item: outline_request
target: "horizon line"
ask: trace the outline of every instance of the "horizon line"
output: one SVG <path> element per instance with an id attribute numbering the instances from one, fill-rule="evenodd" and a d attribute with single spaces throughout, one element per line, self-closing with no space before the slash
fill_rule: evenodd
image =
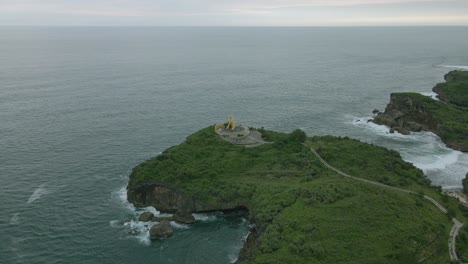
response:
<path id="1" fill-rule="evenodd" d="M 264 28 L 281 27 L 289 28 L 300 27 L 315 27 L 319 28 L 338 27 L 344 28 L 357 27 L 468 27 L 468 24 L 441 25 L 440 24 L 428 25 L 43 25 L 21 24 L 15 24 L 11 25 L 7 24 L 0 24 L 0 27 L 164 27 L 171 28 L 182 27 L 186 28 L 209 27 L 228 27 L 232 28 L 239 27 L 260 27 Z"/>

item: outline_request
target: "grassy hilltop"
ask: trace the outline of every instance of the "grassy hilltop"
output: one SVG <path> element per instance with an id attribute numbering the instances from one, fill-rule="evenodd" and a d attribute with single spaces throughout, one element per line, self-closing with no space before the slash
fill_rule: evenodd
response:
<path id="1" fill-rule="evenodd" d="M 135 167 L 131 175 L 128 190 L 156 181 L 162 182 L 184 194 L 211 208 L 223 208 L 226 203 L 240 205 L 249 210 L 250 220 L 257 225 L 241 253 L 238 263 L 416 263 L 422 260 L 426 263 L 450 263 L 447 245 L 449 231 L 452 224 L 449 218 L 455 214 L 460 221 L 465 219 L 455 201 L 440 194 L 439 188 L 432 187 L 421 171 L 403 160 L 397 152 L 367 144 L 352 139 L 327 136 L 306 138 L 304 133 L 298 130 L 290 134 L 277 133 L 260 129 L 266 141 L 275 142 L 252 148 L 237 146 L 220 139 L 210 126 L 189 136 L 186 141 Z M 342 177 L 324 166 L 311 151 L 310 147 L 314 148 L 327 162 L 345 172 L 356 176 L 415 191 L 421 195 L 402 193 Z M 422 197 L 423 193 L 431 195 L 449 209 L 448 217 Z"/>
<path id="2" fill-rule="evenodd" d="M 445 102 L 456 105 L 462 107 L 468 107 L 468 71 L 452 71 L 445 75 L 446 82 L 437 84 L 432 90 L 437 93 L 439 98 L 440 99 Z"/>

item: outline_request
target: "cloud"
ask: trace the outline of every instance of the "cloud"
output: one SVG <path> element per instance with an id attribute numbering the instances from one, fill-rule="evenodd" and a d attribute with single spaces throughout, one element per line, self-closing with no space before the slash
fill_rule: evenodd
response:
<path id="1" fill-rule="evenodd" d="M 81 24 L 84 20 L 88 24 L 94 23 L 110 25 L 259 25 L 281 25 L 296 24 L 296 21 L 303 21 L 304 25 L 330 25 L 350 23 L 369 24 L 382 24 L 383 19 L 399 21 L 405 21 L 410 24 L 434 24 L 450 22 L 468 24 L 465 19 L 459 17 L 468 13 L 468 0 L 0 0 L 0 26 L 2 19 L 10 24 Z"/>

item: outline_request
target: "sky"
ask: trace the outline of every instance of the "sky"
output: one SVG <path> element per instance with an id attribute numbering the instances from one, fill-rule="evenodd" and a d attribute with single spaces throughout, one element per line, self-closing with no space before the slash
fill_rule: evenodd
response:
<path id="1" fill-rule="evenodd" d="M 69 26 L 413 26 L 436 25 L 468 25 L 468 0 L 0 0 L 0 25 L 42 25 Z"/>

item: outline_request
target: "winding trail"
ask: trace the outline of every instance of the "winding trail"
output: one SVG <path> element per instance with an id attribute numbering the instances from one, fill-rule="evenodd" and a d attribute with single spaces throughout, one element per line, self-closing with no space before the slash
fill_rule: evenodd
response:
<path id="1" fill-rule="evenodd" d="M 405 193 L 410 194 L 420 194 L 413 191 L 391 186 L 381 183 L 361 178 L 349 175 L 336 168 L 332 166 L 321 157 L 312 147 L 308 146 L 313 154 L 318 158 L 320 162 L 330 169 L 334 171 L 344 177 L 359 181 L 378 186 L 396 191 Z M 452 261 L 458 261 L 458 257 L 456 253 L 456 246 L 455 248 L 456 236 L 458 235 L 459 231 L 463 225 L 461 222 L 454 217 L 452 220 L 454 224 L 451 229 L 449 237 L 448 246 L 450 257 Z M 437 207 L 441 211 L 445 214 L 448 213 L 447 209 L 434 199 L 427 195 L 422 196 L 429 201 Z M 307 146 L 306 144 L 303 145 Z"/>

